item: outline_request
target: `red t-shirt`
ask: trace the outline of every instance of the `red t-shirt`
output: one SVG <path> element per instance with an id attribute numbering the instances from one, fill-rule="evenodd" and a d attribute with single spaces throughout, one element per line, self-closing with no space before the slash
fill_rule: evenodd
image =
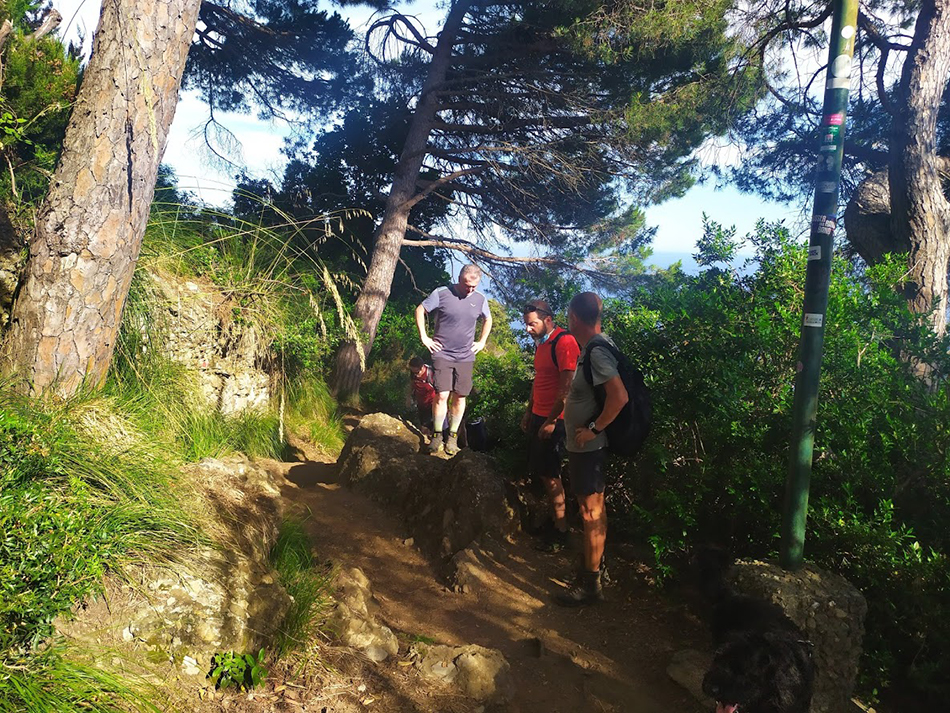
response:
<path id="1" fill-rule="evenodd" d="M 576 370 L 580 349 L 575 338 L 571 334 L 560 328 L 556 328 L 545 341 L 537 346 L 534 360 L 535 374 L 532 392 L 532 412 L 537 415 L 548 417 L 556 401 L 559 388 L 560 371 L 572 371 Z M 559 334 L 564 334 L 556 342 L 557 365 L 553 362 L 551 345 Z"/>
<path id="2" fill-rule="evenodd" d="M 422 407 L 431 406 L 434 400 L 435 394 L 432 371 L 430 366 L 425 364 L 417 376 L 410 374 L 413 396 L 417 406 Z"/>

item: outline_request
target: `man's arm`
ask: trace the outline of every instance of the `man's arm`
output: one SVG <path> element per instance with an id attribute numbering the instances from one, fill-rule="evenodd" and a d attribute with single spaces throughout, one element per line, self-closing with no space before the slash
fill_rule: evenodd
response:
<path id="1" fill-rule="evenodd" d="M 563 411 L 566 399 L 570 391 L 572 382 L 575 374 L 574 370 L 565 369 L 559 372 L 558 392 L 553 406 L 546 420 L 542 425 L 539 431 L 541 437 L 546 438 L 553 434 L 558 418 Z"/>
<path id="2" fill-rule="evenodd" d="M 415 310 L 415 318 L 419 335 L 421 341 L 432 354 L 441 351 L 442 347 L 441 343 L 429 337 L 426 330 L 425 317 L 427 313 L 424 303 L 420 303 Z"/>
<path id="3" fill-rule="evenodd" d="M 606 397 L 604 407 L 600 415 L 595 420 L 594 424 L 598 431 L 603 431 L 617 416 L 629 401 L 629 397 L 619 374 L 604 383 Z"/>
<path id="4" fill-rule="evenodd" d="M 526 410 L 521 422 L 521 429 L 523 432 L 527 432 L 532 414 L 533 410 L 533 393 L 532 391 L 528 401 Z"/>
<path id="5" fill-rule="evenodd" d="M 484 320 L 480 339 L 473 344 L 472 351 L 476 354 L 485 348 L 486 343 L 492 327 L 492 318 L 489 310 L 484 313 Z"/>

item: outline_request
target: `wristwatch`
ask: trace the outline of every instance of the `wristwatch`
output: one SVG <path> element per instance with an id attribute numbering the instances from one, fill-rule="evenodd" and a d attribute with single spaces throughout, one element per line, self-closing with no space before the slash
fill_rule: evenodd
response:
<path id="1" fill-rule="evenodd" d="M 587 426 L 588 430 L 589 430 L 596 435 L 600 433 L 601 431 L 600 429 L 596 428 L 596 423 L 595 421 L 591 421 Z"/>

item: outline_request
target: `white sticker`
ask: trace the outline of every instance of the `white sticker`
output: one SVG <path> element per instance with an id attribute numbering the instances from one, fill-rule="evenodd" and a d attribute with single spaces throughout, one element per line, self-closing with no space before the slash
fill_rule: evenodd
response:
<path id="1" fill-rule="evenodd" d="M 846 76 L 837 77 L 829 76 L 826 82 L 826 88 L 837 89 L 850 89 L 850 77 L 846 75 Z"/>
<path id="2" fill-rule="evenodd" d="M 809 246 L 808 257 L 809 261 L 821 259 L 821 245 L 813 245 Z"/>
<path id="3" fill-rule="evenodd" d="M 836 77 L 846 77 L 850 76 L 852 58 L 846 54 L 842 54 L 836 57 L 832 65 L 832 74 Z"/>
<path id="4" fill-rule="evenodd" d="M 817 185 L 817 191 L 820 193 L 834 193 L 837 188 L 836 182 L 832 181 L 827 181 L 825 182 L 819 182 Z"/>
<path id="5" fill-rule="evenodd" d="M 855 32 L 855 26 L 847 25 L 841 29 L 841 37 L 847 40 L 854 36 Z"/>
<path id="6" fill-rule="evenodd" d="M 807 327 L 819 327 L 819 328 L 823 326 L 823 314 L 817 313 L 806 313 L 804 317 L 804 326 Z"/>

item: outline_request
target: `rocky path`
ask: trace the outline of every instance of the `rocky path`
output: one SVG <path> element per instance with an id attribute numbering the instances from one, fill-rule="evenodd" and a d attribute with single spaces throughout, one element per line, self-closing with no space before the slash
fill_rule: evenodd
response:
<path id="1" fill-rule="evenodd" d="M 705 709 L 668 677 L 665 670 L 675 650 L 706 647 L 706 632 L 681 606 L 672 605 L 651 587 L 637 562 L 614 557 L 611 569 L 615 582 L 607 591 L 607 603 L 579 610 L 562 609 L 550 602 L 551 593 L 564 584 L 572 563 L 563 555 L 548 555 L 534 551 L 530 538 L 519 536 L 507 548 L 507 554 L 488 563 L 486 582 L 465 594 L 449 591 L 433 564 L 414 547 L 402 524 L 376 504 L 338 483 L 335 465 L 312 455 L 305 462 L 267 464 L 280 481 L 290 510 L 306 517 L 315 547 L 321 556 L 349 567 L 360 567 L 369 577 L 385 623 L 400 634 L 400 658 L 413 640 L 459 645 L 475 644 L 500 650 L 510 663 L 516 691 L 513 701 L 502 710 L 520 713 L 569 713 L 590 711 L 699 713 Z M 379 665 L 363 664 L 359 670 L 375 669 L 369 681 L 352 680 L 363 709 L 390 713 L 403 712 L 448 713 L 485 710 L 480 704 L 423 683 L 405 660 L 395 659 Z M 347 711 L 355 708 L 312 700 L 308 706 L 302 701 L 286 710 Z"/>

